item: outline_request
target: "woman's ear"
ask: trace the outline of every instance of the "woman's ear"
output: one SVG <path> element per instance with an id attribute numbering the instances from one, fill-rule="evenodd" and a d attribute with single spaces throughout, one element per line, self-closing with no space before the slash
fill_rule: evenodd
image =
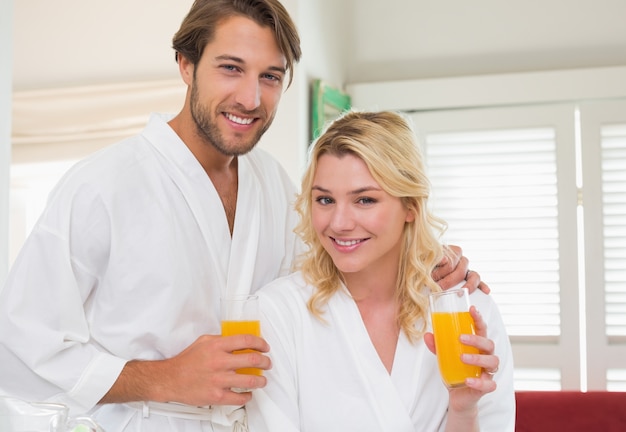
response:
<path id="1" fill-rule="evenodd" d="M 405 222 L 410 223 L 416 220 L 417 216 L 416 214 L 419 210 L 418 209 L 408 208 L 406 210 L 407 214 L 406 215 Z"/>

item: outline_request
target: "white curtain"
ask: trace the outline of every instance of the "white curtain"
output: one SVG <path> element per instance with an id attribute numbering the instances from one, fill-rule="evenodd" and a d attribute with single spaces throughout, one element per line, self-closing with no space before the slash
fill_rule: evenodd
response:
<path id="1" fill-rule="evenodd" d="M 13 163 L 35 162 L 41 160 L 49 160 L 82 157 L 106 145 L 111 144 L 142 129 L 150 113 L 155 111 L 176 113 L 183 104 L 186 87 L 180 79 L 175 80 L 153 81 L 18 92 L 13 96 L 13 118 L 12 131 Z"/>

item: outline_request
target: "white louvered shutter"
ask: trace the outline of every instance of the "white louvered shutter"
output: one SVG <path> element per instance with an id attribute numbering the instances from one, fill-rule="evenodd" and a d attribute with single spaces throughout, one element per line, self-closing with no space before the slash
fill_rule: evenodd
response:
<path id="1" fill-rule="evenodd" d="M 461 246 L 471 265 L 492 288 L 492 294 L 499 306 L 513 343 L 516 366 L 516 388 L 573 388 L 579 385 L 580 365 L 576 356 L 566 356 L 567 352 L 579 352 L 578 310 L 577 305 L 578 289 L 576 267 L 577 194 L 575 172 L 575 150 L 574 113 L 571 105 L 477 109 L 411 114 L 425 151 L 429 176 L 433 185 L 432 209 L 449 223 L 446 242 Z"/>

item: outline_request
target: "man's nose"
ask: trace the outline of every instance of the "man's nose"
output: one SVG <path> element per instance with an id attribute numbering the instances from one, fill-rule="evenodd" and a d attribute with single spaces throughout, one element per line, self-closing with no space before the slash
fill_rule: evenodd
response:
<path id="1" fill-rule="evenodd" d="M 261 92 L 261 88 L 258 79 L 254 78 L 241 79 L 235 96 L 236 102 L 248 111 L 252 111 L 260 106 Z"/>

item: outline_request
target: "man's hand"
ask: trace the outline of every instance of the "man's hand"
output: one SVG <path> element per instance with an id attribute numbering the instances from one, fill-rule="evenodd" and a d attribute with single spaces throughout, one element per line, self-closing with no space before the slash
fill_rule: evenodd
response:
<path id="1" fill-rule="evenodd" d="M 444 257 L 434 270 L 432 274 L 433 279 L 438 283 L 443 290 L 445 290 L 457 285 L 465 280 L 464 287 L 467 287 L 470 293 L 477 289 L 481 290 L 487 294 L 491 292 L 488 285 L 480 280 L 480 275 L 475 271 L 469 269 L 469 260 L 462 255 L 462 250 L 459 246 L 451 245 L 446 247 L 446 252 Z"/>
<path id="2" fill-rule="evenodd" d="M 266 370 L 271 368 L 271 362 L 268 356 L 262 354 L 269 351 L 269 346 L 264 339 L 251 335 L 240 335 L 224 337 L 204 334 L 179 354 L 169 359 L 153 361 L 144 361 L 134 360 L 127 363 L 115 383 L 99 403 L 121 403 L 133 401 L 176 402 L 197 406 L 218 405 L 242 405 L 248 402 L 252 396 L 251 392 L 238 393 L 231 390 L 233 388 L 247 388 L 252 389 L 265 387 L 267 380 L 262 376 L 238 374 L 234 370 L 242 368 L 258 368 Z M 254 352 L 233 355 L 234 350 L 250 349 Z"/>

